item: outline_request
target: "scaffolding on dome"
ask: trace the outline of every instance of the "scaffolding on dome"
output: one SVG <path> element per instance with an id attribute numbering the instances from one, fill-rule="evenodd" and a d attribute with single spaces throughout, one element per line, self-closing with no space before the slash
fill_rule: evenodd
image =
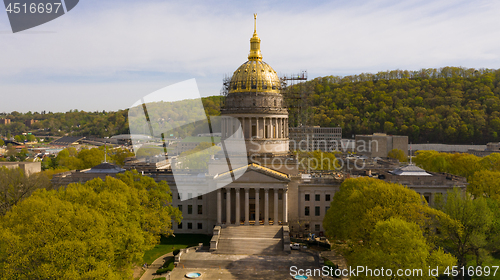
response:
<path id="1" fill-rule="evenodd" d="M 282 92 L 289 114 L 289 126 L 292 127 L 306 126 L 309 122 L 310 111 L 310 107 L 307 101 L 308 92 L 306 83 L 303 82 L 308 80 L 307 69 L 297 74 L 288 75 L 284 75 L 280 78 L 282 86 Z"/>

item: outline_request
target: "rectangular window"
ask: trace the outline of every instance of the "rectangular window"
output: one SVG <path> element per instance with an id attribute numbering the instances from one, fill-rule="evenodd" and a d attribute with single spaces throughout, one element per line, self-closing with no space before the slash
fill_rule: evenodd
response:
<path id="1" fill-rule="evenodd" d="M 192 223 L 188 223 L 188 229 L 192 229 Z"/>
<path id="2" fill-rule="evenodd" d="M 192 214 L 192 205 L 188 205 L 188 214 Z"/>
<path id="3" fill-rule="evenodd" d="M 306 206 L 305 209 L 305 216 L 309 216 L 309 206 Z"/>
<path id="4" fill-rule="evenodd" d="M 331 208 L 328 206 L 326 207 L 325 208 L 325 213 L 326 215 L 327 211 Z"/>
<path id="5" fill-rule="evenodd" d="M 310 226 L 308 222 L 306 225 L 305 223 L 305 231 L 309 231 L 309 228 Z"/>
<path id="6" fill-rule="evenodd" d="M 178 205 L 178 209 L 182 212 L 182 205 Z"/>
<path id="7" fill-rule="evenodd" d="M 192 199 L 192 193 L 188 193 L 188 199 Z"/>
<path id="8" fill-rule="evenodd" d="M 320 216 L 320 208 L 321 207 L 317 206 L 315 208 L 315 216 Z"/>
<path id="9" fill-rule="evenodd" d="M 310 201 L 310 195 L 309 194 L 305 194 L 305 201 Z"/>
<path id="10" fill-rule="evenodd" d="M 202 223 L 198 223 L 197 226 L 197 227 L 200 231 L 202 228 Z"/>
<path id="11" fill-rule="evenodd" d="M 320 224 L 315 224 L 315 231 L 320 231 Z"/>
<path id="12" fill-rule="evenodd" d="M 198 197 L 197 198 L 198 200 L 202 200 L 203 197 L 201 193 L 198 193 Z"/>
<path id="13" fill-rule="evenodd" d="M 198 205 L 198 215 L 202 215 L 203 214 L 202 209 L 202 205 Z"/>
<path id="14" fill-rule="evenodd" d="M 181 200 L 182 200 L 182 193 L 178 193 L 178 199 Z"/>
<path id="15" fill-rule="evenodd" d="M 316 194 L 315 197 L 315 201 L 320 201 L 320 194 Z"/>
<path id="16" fill-rule="evenodd" d="M 325 197 L 325 201 L 330 201 L 330 194 L 326 194 Z"/>
<path id="17" fill-rule="evenodd" d="M 178 224 L 178 229 L 182 229 L 182 222 Z"/>

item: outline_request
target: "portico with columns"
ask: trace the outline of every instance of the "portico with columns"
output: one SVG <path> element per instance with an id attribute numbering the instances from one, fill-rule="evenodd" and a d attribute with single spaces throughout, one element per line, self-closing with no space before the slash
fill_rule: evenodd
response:
<path id="1" fill-rule="evenodd" d="M 239 225 L 243 226 L 256 225 L 283 225 L 288 223 L 288 183 L 290 180 L 287 175 L 255 164 L 250 164 L 246 173 L 236 181 L 230 184 L 217 189 L 217 225 Z M 221 174 L 220 178 L 223 182 L 225 176 L 230 176 L 229 171 L 225 174 Z"/>

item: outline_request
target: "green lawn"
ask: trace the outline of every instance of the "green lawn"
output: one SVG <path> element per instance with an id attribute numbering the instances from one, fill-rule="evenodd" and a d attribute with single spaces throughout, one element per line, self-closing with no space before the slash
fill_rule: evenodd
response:
<path id="1" fill-rule="evenodd" d="M 143 258 L 144 263 L 151 264 L 155 260 L 165 254 L 171 252 L 176 249 L 181 249 L 198 245 L 198 243 L 204 243 L 204 245 L 209 245 L 210 243 L 211 236 L 200 234 L 175 234 L 175 237 L 171 236 L 167 237 L 161 237 L 160 244 L 156 245 L 153 249 L 145 252 Z"/>

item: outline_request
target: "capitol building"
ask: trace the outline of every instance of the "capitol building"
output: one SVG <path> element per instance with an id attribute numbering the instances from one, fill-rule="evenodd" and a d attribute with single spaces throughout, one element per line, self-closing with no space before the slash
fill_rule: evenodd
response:
<path id="1" fill-rule="evenodd" d="M 250 51 L 247 61 L 237 68 L 230 80 L 224 106 L 221 110 L 221 139 L 227 143 L 237 140 L 245 143 L 246 153 L 239 155 L 245 164 L 231 170 L 227 170 L 226 158 L 213 159 L 206 177 L 200 180 L 213 192 L 200 192 L 199 187 L 176 189 L 176 182 L 183 181 L 180 176 L 168 181 L 173 193 L 173 205 L 179 207 L 184 215 L 182 223 L 174 225 L 174 233 L 199 233 L 212 234 L 214 226 L 250 226 L 289 225 L 292 232 L 301 230 L 318 234 L 323 234 L 322 221 L 333 197 L 340 184 L 338 180 L 328 180 L 304 181 L 299 174 L 297 161 L 289 150 L 289 132 L 288 113 L 282 93 L 281 82 L 275 70 L 263 60 L 260 46 L 261 42 L 255 26 L 253 35 L 250 40 Z M 191 177 L 185 180 L 196 180 Z M 238 174 L 239 169 L 244 171 Z"/>
<path id="2" fill-rule="evenodd" d="M 399 164 L 382 166 L 378 163 L 365 165 L 369 168 L 353 171 L 344 170 L 341 176 L 303 174 L 306 170 L 299 169 L 299 162 L 290 149 L 288 112 L 282 93 L 282 84 L 275 70 L 263 60 L 260 46 L 262 41 L 258 36 L 255 23 L 253 35 L 250 40 L 250 50 L 247 61 L 237 68 L 227 84 L 227 92 L 224 105 L 221 109 L 221 137 L 222 151 L 210 161 L 208 172 L 194 176 L 151 174 L 157 180 L 166 180 L 170 185 L 173 196 L 172 204 L 182 210 L 183 218 L 181 223 L 173 225 L 174 233 L 194 233 L 213 234 L 215 229 L 238 228 L 261 227 L 261 231 L 273 227 L 288 231 L 293 237 L 312 233 L 318 236 L 324 235 L 323 220 L 334 197 L 345 177 L 369 176 L 391 182 L 399 182 L 414 190 L 432 204 L 437 193 L 446 195 L 446 191 L 458 186 L 465 189 L 466 183 L 465 178 L 429 172 L 411 164 L 400 168 Z M 372 162 L 369 157 L 365 162 Z M 239 148 L 232 151 L 233 146 Z M 344 156 L 344 160 L 350 160 Z"/>

